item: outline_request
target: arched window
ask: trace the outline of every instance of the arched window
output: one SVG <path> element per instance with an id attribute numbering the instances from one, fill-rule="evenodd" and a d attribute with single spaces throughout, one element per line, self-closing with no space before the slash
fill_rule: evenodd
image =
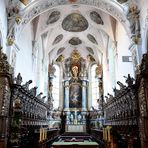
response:
<path id="1" fill-rule="evenodd" d="M 99 92 L 98 83 L 98 79 L 96 77 L 96 70 L 97 64 L 93 64 L 95 65 L 92 65 L 91 70 L 91 91 L 92 105 L 94 108 L 98 109 L 98 105 L 97 100 L 99 97 Z"/>
<path id="2" fill-rule="evenodd" d="M 56 76 L 53 78 L 53 91 L 52 92 L 54 101 L 53 102 L 53 108 L 58 108 L 59 106 L 59 89 L 60 75 L 60 69 L 58 65 L 54 65 L 54 66 L 56 70 L 54 75 Z"/>

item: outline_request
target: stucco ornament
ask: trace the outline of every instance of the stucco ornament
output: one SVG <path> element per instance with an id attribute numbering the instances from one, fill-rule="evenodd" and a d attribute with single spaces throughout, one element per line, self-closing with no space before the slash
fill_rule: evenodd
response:
<path id="1" fill-rule="evenodd" d="M 97 44 L 98 44 L 98 43 L 93 35 L 89 34 L 88 33 L 87 37 L 92 43 Z"/>
<path id="2" fill-rule="evenodd" d="M 16 25 L 14 25 L 14 29 L 16 27 L 16 36 L 19 36 L 21 32 L 27 23 L 28 23 L 34 18 L 42 13 L 58 6 L 61 6 L 71 4 L 71 2 L 67 0 L 37 0 L 39 1 L 35 1 L 29 5 L 23 10 L 18 14 L 21 16 L 22 20 L 20 24 L 16 26 Z M 104 0 L 77 0 L 75 3 L 75 5 L 81 5 L 94 6 L 116 18 L 119 22 L 121 22 L 126 29 L 129 34 L 130 34 L 130 32 L 128 26 L 128 21 L 126 17 L 126 15 L 123 8 L 114 1 Z M 11 34 L 11 33 L 12 32 L 8 33 Z"/>
<path id="3" fill-rule="evenodd" d="M 80 32 L 86 30 L 88 27 L 88 23 L 84 16 L 80 15 L 82 14 L 77 13 L 73 13 L 69 15 L 63 20 L 62 25 L 63 29 L 70 32 Z"/>
<path id="4" fill-rule="evenodd" d="M 78 45 L 82 43 L 82 41 L 77 37 L 73 37 L 73 38 L 69 40 L 69 43 L 72 45 Z"/>
<path id="5" fill-rule="evenodd" d="M 53 11 L 49 16 L 47 22 L 46 21 L 47 26 L 48 24 L 52 24 L 59 20 L 60 18 L 61 13 L 58 11 Z"/>
<path id="6" fill-rule="evenodd" d="M 91 13 L 90 11 L 90 16 L 91 20 L 98 24 L 99 24 L 103 25 L 104 23 L 101 17 L 96 11 L 92 11 Z"/>

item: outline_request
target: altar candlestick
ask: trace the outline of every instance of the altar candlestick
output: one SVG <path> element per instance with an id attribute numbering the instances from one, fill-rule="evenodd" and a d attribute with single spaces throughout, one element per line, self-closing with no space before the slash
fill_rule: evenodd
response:
<path id="1" fill-rule="evenodd" d="M 42 139 L 42 128 L 40 128 L 40 140 L 39 140 L 41 143 Z"/>
<path id="2" fill-rule="evenodd" d="M 108 127 L 108 142 L 110 142 L 110 127 Z"/>

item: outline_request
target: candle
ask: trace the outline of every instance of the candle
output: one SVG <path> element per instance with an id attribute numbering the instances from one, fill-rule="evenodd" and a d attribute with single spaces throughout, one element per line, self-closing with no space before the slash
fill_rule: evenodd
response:
<path id="1" fill-rule="evenodd" d="M 45 137 L 44 136 L 44 128 L 42 128 L 42 139 L 43 141 Z"/>
<path id="2" fill-rule="evenodd" d="M 45 140 L 45 131 L 43 127 L 43 140 Z"/>
<path id="3" fill-rule="evenodd" d="M 40 140 L 39 140 L 41 143 L 42 139 L 42 128 L 40 128 Z"/>
<path id="4" fill-rule="evenodd" d="M 108 142 L 110 142 L 110 127 L 108 127 Z"/>
<path id="5" fill-rule="evenodd" d="M 105 140 L 107 140 L 107 129 L 105 127 Z"/>
<path id="6" fill-rule="evenodd" d="M 45 139 L 47 139 L 47 129 L 45 129 Z"/>

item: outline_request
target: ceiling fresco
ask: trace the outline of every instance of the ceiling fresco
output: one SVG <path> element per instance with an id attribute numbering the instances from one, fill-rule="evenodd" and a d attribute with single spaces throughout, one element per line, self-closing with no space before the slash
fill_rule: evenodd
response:
<path id="1" fill-rule="evenodd" d="M 82 41 L 77 37 L 73 37 L 73 38 L 69 40 L 69 43 L 72 45 L 78 45 L 82 43 Z"/>
<path id="2" fill-rule="evenodd" d="M 53 42 L 52 45 L 54 45 L 58 43 L 63 39 L 63 35 L 61 34 L 57 36 Z"/>
<path id="3" fill-rule="evenodd" d="M 62 53 L 65 49 L 66 48 L 62 47 L 58 49 L 57 54 L 58 55 Z"/>
<path id="4" fill-rule="evenodd" d="M 62 26 L 64 30 L 71 32 L 80 32 L 86 30 L 88 27 L 88 22 L 85 17 L 78 13 L 73 13 L 69 14 L 66 18 L 65 17 L 62 23 Z"/>
<path id="5" fill-rule="evenodd" d="M 96 24 L 100 24 L 103 25 L 104 23 L 101 17 L 96 11 L 92 11 L 91 13 L 90 11 L 90 16 L 91 20 L 95 22 Z"/>
<path id="6" fill-rule="evenodd" d="M 98 44 L 98 43 L 93 35 L 89 34 L 88 33 L 87 37 L 92 43 L 97 44 Z"/>
<path id="7" fill-rule="evenodd" d="M 94 55 L 94 52 L 92 48 L 90 47 L 86 47 L 87 51 Z"/>
<path id="8" fill-rule="evenodd" d="M 59 20 L 61 13 L 58 11 L 53 11 L 49 16 L 47 22 L 46 23 L 47 25 L 52 24 Z"/>

